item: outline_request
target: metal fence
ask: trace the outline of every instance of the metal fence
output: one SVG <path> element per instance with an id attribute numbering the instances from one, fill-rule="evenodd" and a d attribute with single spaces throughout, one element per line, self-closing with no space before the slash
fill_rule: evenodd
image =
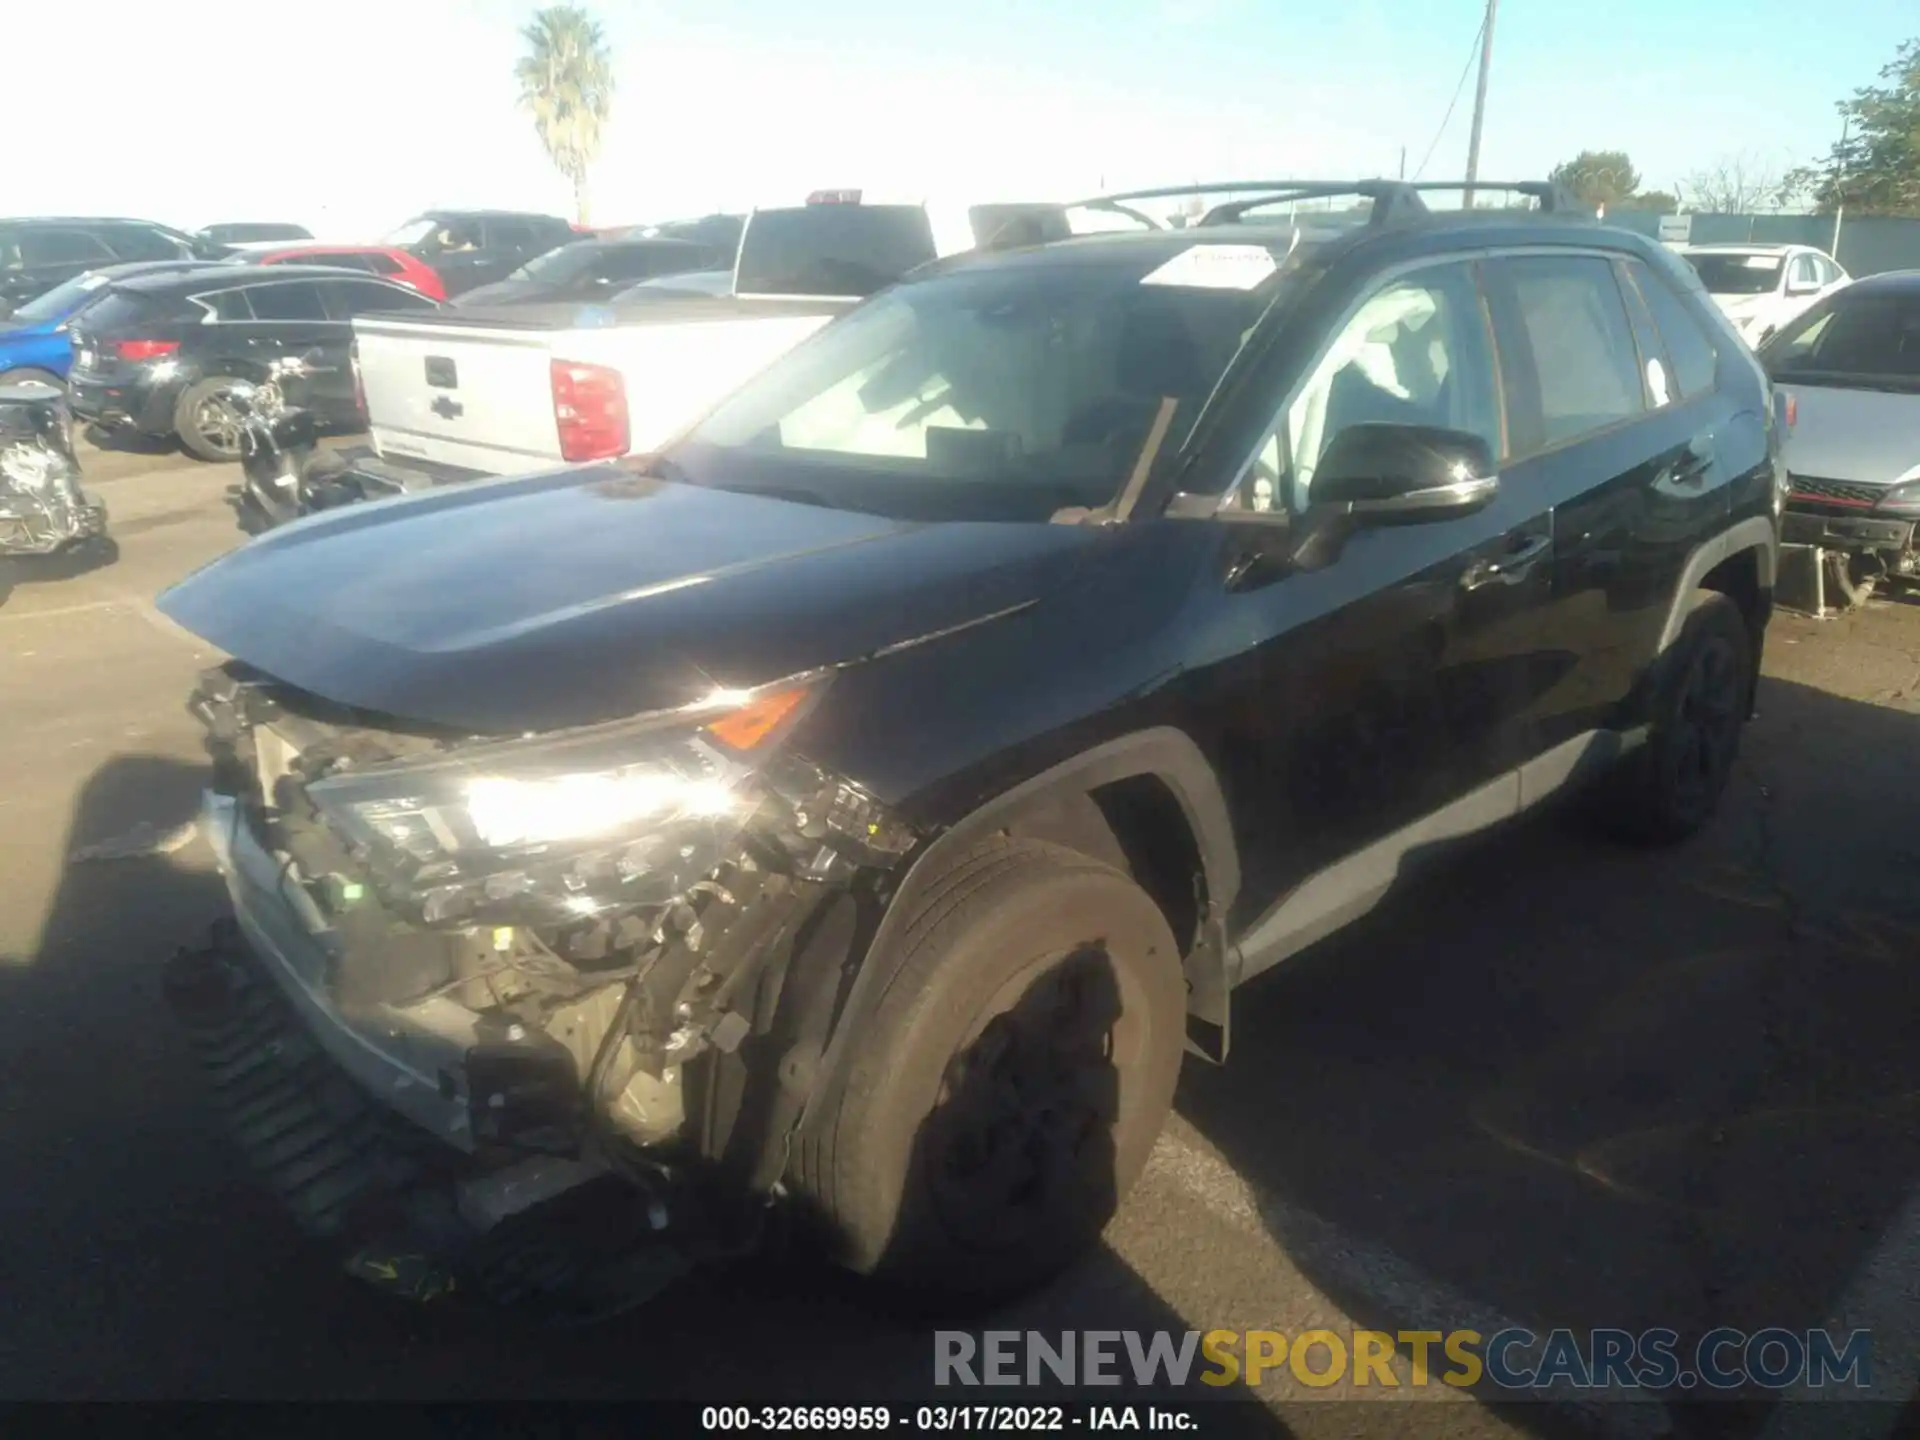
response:
<path id="1" fill-rule="evenodd" d="M 1838 249 L 1834 248 L 1835 216 L 1823 215 L 1692 214 L 1689 244 L 1741 242 L 1806 244 L 1828 251 L 1851 274 L 1857 277 L 1893 270 L 1920 269 L 1920 219 L 1882 216 L 1847 217 L 1840 223 Z M 1662 216 L 1655 213 L 1609 209 L 1606 222 L 1658 238 Z"/>

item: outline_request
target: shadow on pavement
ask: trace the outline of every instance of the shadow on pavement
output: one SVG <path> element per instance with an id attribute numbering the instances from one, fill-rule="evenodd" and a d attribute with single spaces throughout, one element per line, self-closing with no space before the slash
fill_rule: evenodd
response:
<path id="1" fill-rule="evenodd" d="M 97 449 L 114 453 L 156 456 L 185 453 L 174 436 L 155 437 L 129 430 L 111 429 L 94 424 L 84 426 L 83 434 L 86 441 Z"/>
<path id="2" fill-rule="evenodd" d="M 1421 875 L 1372 917 L 1235 996 L 1233 1057 L 1225 1070 L 1189 1066 L 1178 1107 L 1265 1199 L 1266 1221 L 1304 1272 L 1357 1317 L 1382 1329 L 1672 1327 L 1684 1361 L 1698 1335 L 1715 1325 L 1802 1330 L 1849 1321 L 1843 1296 L 1867 1279 L 1868 1258 L 1920 1175 L 1920 886 L 1919 715 L 1846 700 L 1797 684 L 1767 680 L 1725 811 L 1709 830 L 1680 848 L 1634 853 L 1549 820 L 1522 825 Z M 1721 1406 L 1681 1423 L 1746 1426 L 1759 1409 Z M 1875 1363 L 1898 1372 L 1908 1336 L 1879 1336 Z"/>
<path id="3" fill-rule="evenodd" d="M 13 1301 L 0 1325 L 0 1397 L 11 1399 L 681 1399 L 823 1403 L 1021 1400 L 1008 1390 L 933 1392 L 933 1324 L 889 1316 L 852 1277 L 801 1263 L 760 1264 L 695 1274 L 631 1317 L 585 1332 L 538 1331 L 497 1312 L 410 1306 L 347 1278 L 334 1257 L 306 1241 L 242 1167 L 205 1098 L 195 1062 L 161 999 L 160 964 L 227 909 L 224 889 L 199 842 L 173 853 L 69 864 L 34 955 L 0 957 L 0 1141 L 12 1181 L 0 1190 L 0 1281 Z M 1189 1324 L 1105 1248 L 1058 1283 L 1000 1315 L 953 1322 L 953 1328 L 1188 1330 Z M 205 772 L 167 759 L 121 756 L 94 773 L 79 796 L 63 854 L 130 830 L 161 837 L 192 816 Z M 1285 1433 L 1265 1410 L 1235 1406 L 1210 1433 Z M 1124 1389 L 1095 1397 L 1118 1403 L 1134 1398 Z"/>

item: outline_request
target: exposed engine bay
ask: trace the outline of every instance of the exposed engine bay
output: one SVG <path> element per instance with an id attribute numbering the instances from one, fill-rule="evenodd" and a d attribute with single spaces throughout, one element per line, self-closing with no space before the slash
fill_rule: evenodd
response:
<path id="1" fill-rule="evenodd" d="M 819 680 L 724 694 L 695 713 L 509 741 L 398 727 L 282 686 L 235 663 L 207 673 L 192 699 L 215 763 L 210 809 L 233 833 L 214 836 L 246 940 L 334 1054 L 349 1059 L 361 1086 L 462 1153 L 460 1177 L 506 1175 L 529 1204 L 609 1173 L 642 1192 L 635 1204 L 655 1231 L 669 1228 L 688 1192 L 708 1186 L 762 1200 L 775 1190 L 805 1097 L 790 1056 L 830 1022 L 863 896 L 916 842 L 869 797 L 786 750 L 780 742 L 818 694 Z M 323 1228 L 354 1234 L 352 1217 L 335 1214 Z"/>

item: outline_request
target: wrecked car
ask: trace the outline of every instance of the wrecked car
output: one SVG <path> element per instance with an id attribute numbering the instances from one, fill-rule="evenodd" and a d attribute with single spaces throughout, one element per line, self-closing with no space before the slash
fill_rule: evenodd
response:
<path id="1" fill-rule="evenodd" d="M 1920 277 L 1909 270 L 1859 279 L 1816 304 L 1759 349 L 1760 362 L 1796 412 L 1784 453 L 1791 483 L 1784 519 L 1784 539 L 1822 551 L 1824 577 L 1849 604 L 1860 604 L 1879 583 L 1910 586 L 1920 582 L 1920 550 L 1914 541 L 1920 511 Z"/>
<path id="2" fill-rule="evenodd" d="M 71 421 L 61 393 L 37 386 L 0 388 L 0 568 L 0 592 L 6 588 L 18 564 L 109 545 L 105 503 L 82 487 L 80 467 L 70 440 Z"/>
<path id="3" fill-rule="evenodd" d="M 163 612 L 231 657 L 193 695 L 215 765 L 201 824 L 225 875 L 234 917 L 168 967 L 168 991 L 243 1150 L 296 1216 L 365 1278 L 416 1298 L 462 1292 L 578 1318 L 636 1303 L 697 1262 L 785 1239 L 922 1299 L 1011 1295 L 1086 1253 L 1149 1158 L 1185 1054 L 1227 1058 L 1232 990 L 1373 908 L 1414 862 L 1575 789 L 1618 836 L 1669 842 L 1708 822 L 1729 779 L 1770 614 L 1782 469 L 1766 379 L 1692 276 L 1658 244 L 1563 212 L 1456 216 L 1428 209 L 1413 185 L 1363 185 L 1364 223 L 1311 235 L 1243 208 L 1232 225 L 1077 238 L 937 263 L 794 347 L 659 454 L 442 488 L 311 516 L 258 538 L 164 593 Z M 1341 188 L 1300 184 L 1267 197 L 1275 207 Z"/>

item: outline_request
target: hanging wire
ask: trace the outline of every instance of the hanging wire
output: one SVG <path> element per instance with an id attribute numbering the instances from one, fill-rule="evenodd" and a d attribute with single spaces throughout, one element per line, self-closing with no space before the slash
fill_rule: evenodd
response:
<path id="1" fill-rule="evenodd" d="M 1480 25 L 1475 31 L 1467 62 L 1462 71 L 1454 92 L 1438 129 L 1413 177 L 1416 182 L 1422 177 L 1449 125 L 1479 50 L 1486 23 L 1484 14 Z"/>

